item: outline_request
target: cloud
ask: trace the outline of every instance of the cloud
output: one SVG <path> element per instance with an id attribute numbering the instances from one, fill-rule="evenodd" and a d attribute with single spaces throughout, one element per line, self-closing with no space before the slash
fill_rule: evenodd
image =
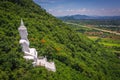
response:
<path id="1" fill-rule="evenodd" d="M 55 3 L 56 0 L 34 0 L 35 2 L 43 4 L 50 4 Z"/>
<path id="2" fill-rule="evenodd" d="M 52 12 L 54 10 L 52 9 L 48 9 L 48 12 Z"/>
<path id="3" fill-rule="evenodd" d="M 40 5 L 46 7 L 44 6 L 48 6 L 55 3 L 55 0 L 32 0 L 35 2 Z"/>
<path id="4" fill-rule="evenodd" d="M 78 12 L 88 12 L 91 11 L 85 8 L 81 8 L 83 9 L 79 9 Z"/>
<path id="5" fill-rule="evenodd" d="M 90 10 L 85 8 L 80 8 L 82 9 L 68 9 L 64 11 L 68 12 L 72 12 L 77 13 L 90 12 Z"/>
<path id="6" fill-rule="evenodd" d="M 60 16 L 71 15 L 77 14 L 86 15 L 100 15 L 103 16 L 101 15 L 105 16 L 107 15 L 108 16 L 115 15 L 119 15 L 120 11 L 120 9 L 103 9 L 105 8 L 99 9 L 92 9 L 82 8 L 80 9 L 65 9 L 67 10 L 59 9 L 49 9 L 48 12 L 56 16 Z"/>
<path id="7" fill-rule="evenodd" d="M 119 9 L 115 9 L 107 8 L 108 9 L 103 8 L 105 9 L 100 9 L 94 10 L 94 13 L 98 15 L 109 16 L 113 16 L 120 15 L 120 13 Z"/>
<path id="8" fill-rule="evenodd" d="M 76 9 L 69 9 L 63 10 L 62 8 L 60 9 L 54 8 L 56 9 L 48 9 L 48 12 L 56 16 L 63 15 L 61 16 L 66 15 L 81 14 L 84 14 L 90 12 L 90 10 L 85 8 L 78 9 L 74 10 Z"/>

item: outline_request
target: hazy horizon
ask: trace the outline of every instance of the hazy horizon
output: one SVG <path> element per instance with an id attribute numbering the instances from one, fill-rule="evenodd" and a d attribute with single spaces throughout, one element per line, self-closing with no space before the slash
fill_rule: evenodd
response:
<path id="1" fill-rule="evenodd" d="M 74 15 L 69 15 L 57 16 L 55 17 L 61 17 L 70 16 L 74 16 L 79 15 L 83 16 L 96 17 L 115 17 L 120 16 L 120 15 L 112 15 L 108 16 L 104 15 L 86 15 L 82 14 L 84 15 L 78 14 L 72 14 Z"/>
<path id="2" fill-rule="evenodd" d="M 119 6 L 120 0 L 32 0 L 34 1 L 38 4 L 43 8 L 47 10 L 46 11 L 55 16 L 60 16 L 73 15 L 78 14 L 85 15 L 89 15 L 104 16 L 120 16 L 120 4 Z"/>

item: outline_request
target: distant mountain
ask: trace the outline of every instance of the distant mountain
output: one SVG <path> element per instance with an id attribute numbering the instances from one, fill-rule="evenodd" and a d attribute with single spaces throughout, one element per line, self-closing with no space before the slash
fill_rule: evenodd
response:
<path id="1" fill-rule="evenodd" d="M 64 20 L 75 20 L 88 19 L 114 19 L 115 20 L 120 19 L 120 16 L 94 16 L 82 15 L 78 15 L 80 14 L 77 15 L 65 16 L 58 17 L 59 19 Z"/>

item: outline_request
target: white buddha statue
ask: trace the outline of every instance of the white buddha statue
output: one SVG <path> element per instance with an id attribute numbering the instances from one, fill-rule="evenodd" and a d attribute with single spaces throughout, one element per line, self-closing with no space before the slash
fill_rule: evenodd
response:
<path id="1" fill-rule="evenodd" d="M 21 38 L 20 42 L 19 42 L 22 46 L 23 53 L 24 52 L 29 52 L 29 40 L 27 38 L 28 35 L 26 27 L 25 28 L 22 18 L 21 20 L 21 24 L 19 28 L 18 28 Z"/>
<path id="2" fill-rule="evenodd" d="M 19 42 L 20 43 L 22 47 L 22 51 L 23 51 L 25 55 L 24 56 L 25 59 L 30 59 L 34 60 L 34 63 L 36 63 L 37 59 L 37 52 L 35 48 L 29 48 L 29 41 L 27 37 L 28 36 L 27 29 L 24 25 L 22 18 L 21 20 L 21 24 L 19 28 L 18 28 L 20 35 L 21 38 Z"/>

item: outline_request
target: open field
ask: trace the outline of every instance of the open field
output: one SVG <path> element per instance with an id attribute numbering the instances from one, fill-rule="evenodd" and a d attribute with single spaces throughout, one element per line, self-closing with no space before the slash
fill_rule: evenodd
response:
<path id="1" fill-rule="evenodd" d="M 87 36 L 88 38 L 94 41 L 98 39 L 100 37 L 94 36 Z"/>
<path id="2" fill-rule="evenodd" d="M 106 29 L 102 29 L 98 27 L 96 28 L 95 26 L 91 26 L 87 25 L 89 26 L 85 25 L 81 25 L 76 23 L 65 22 L 70 25 L 71 25 L 71 29 L 72 28 L 76 31 L 79 33 L 77 34 L 82 33 L 87 36 L 87 37 L 93 41 L 98 43 L 99 44 L 103 45 L 107 48 L 108 48 L 114 52 L 115 53 L 120 54 L 120 33 L 113 31 L 108 30 Z"/>
<path id="3" fill-rule="evenodd" d="M 100 31 L 109 33 L 119 35 L 120 37 L 120 33 L 116 32 L 117 31 L 112 31 L 101 29 L 90 26 L 82 26 L 82 27 L 89 28 Z M 75 23 L 65 22 L 65 23 L 74 25 L 79 26 L 81 27 L 81 25 Z"/>
<path id="4" fill-rule="evenodd" d="M 120 47 L 120 41 L 118 40 L 114 41 L 116 40 L 114 40 L 106 38 L 102 38 L 95 36 L 88 36 L 88 38 L 94 41 L 99 40 L 97 39 L 102 39 L 98 42 L 101 44 L 106 45 L 104 46 L 115 47 Z"/>

